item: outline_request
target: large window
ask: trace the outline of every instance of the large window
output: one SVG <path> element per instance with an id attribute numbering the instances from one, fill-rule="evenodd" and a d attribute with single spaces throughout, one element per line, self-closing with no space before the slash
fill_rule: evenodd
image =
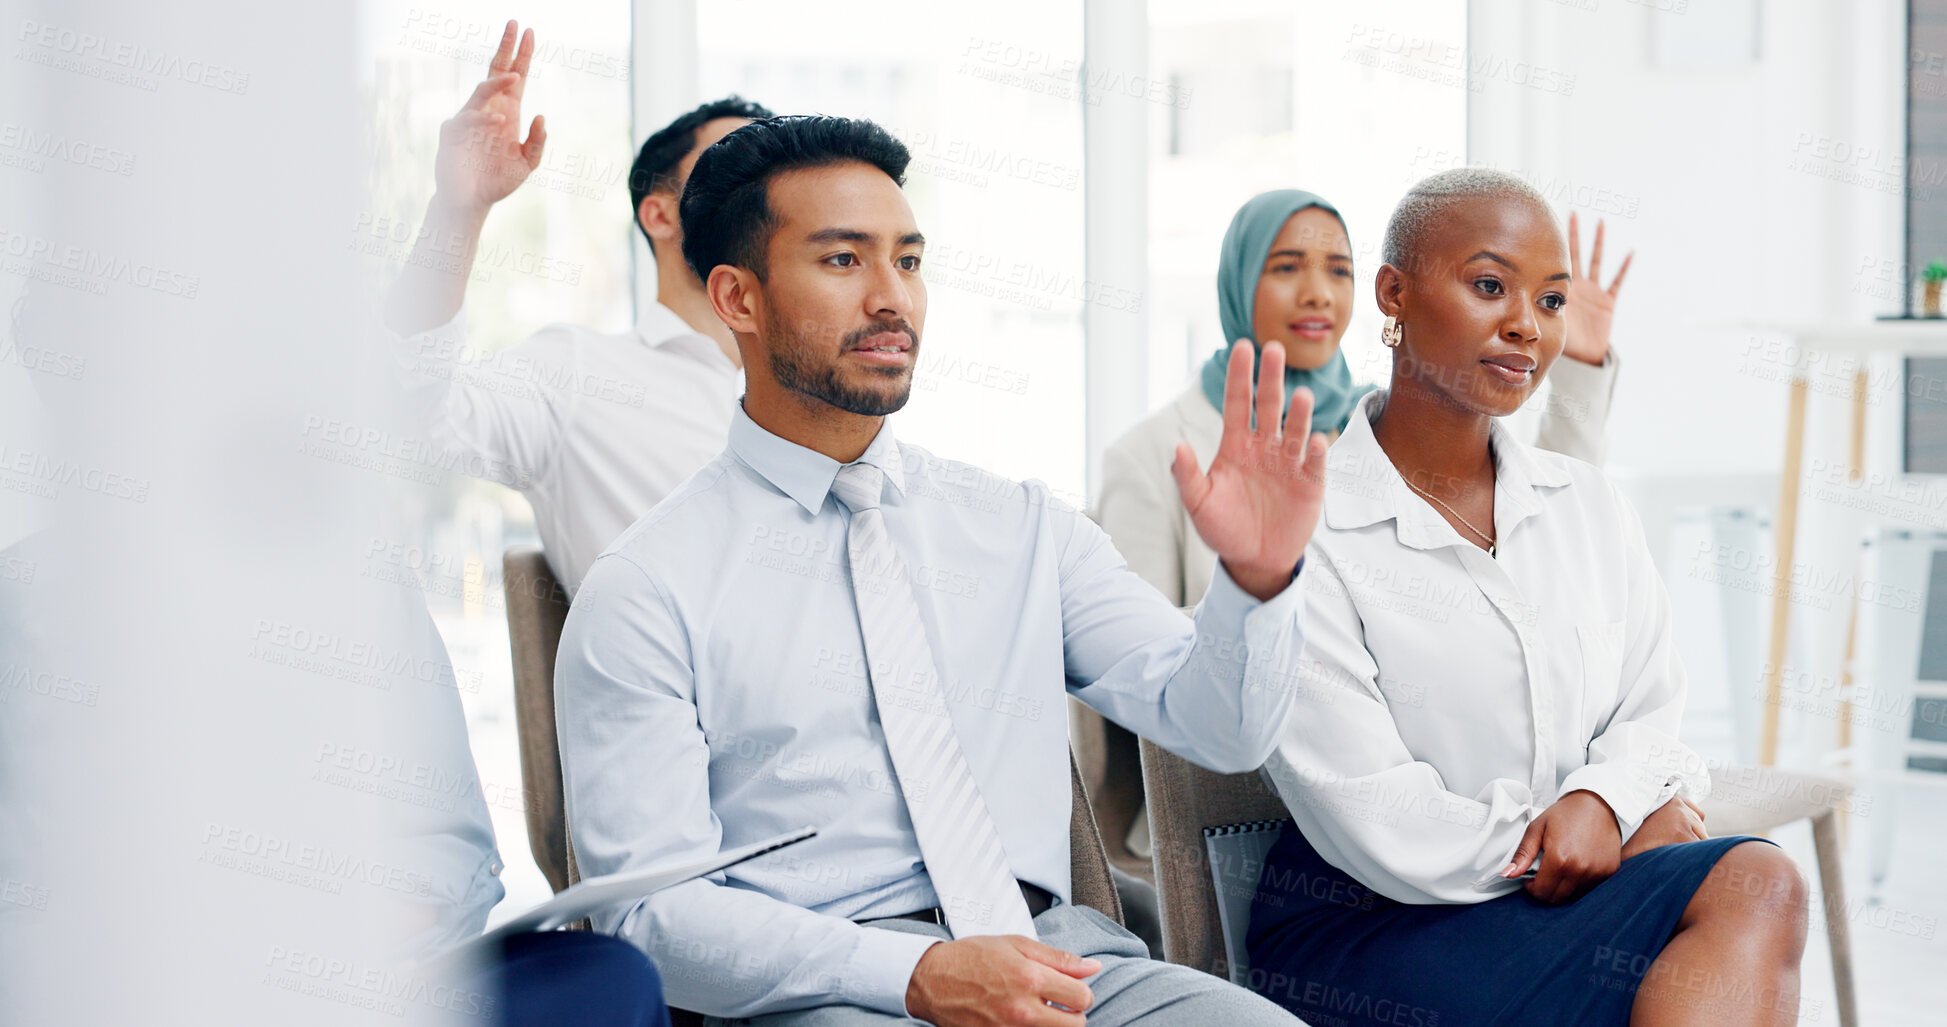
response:
<path id="1" fill-rule="evenodd" d="M 1947 255 L 1947 202 L 1943 202 L 1943 186 L 1947 181 L 1947 113 L 1947 3 L 1940 0 L 1914 0 L 1907 5 L 1908 61 L 1906 72 L 1906 176 L 1904 189 L 1906 268 L 1902 278 L 1901 303 L 1889 303 L 1885 312 L 1914 314 L 1925 308 L 1914 299 L 1924 268 Z M 1847 154 L 1838 157 L 1843 162 L 1855 155 Z"/>
<path id="2" fill-rule="evenodd" d="M 500 374 L 490 357 L 551 322 L 570 322 L 618 332 L 633 324 L 628 244 L 633 228 L 627 182 L 631 159 L 628 0 L 543 7 L 530 13 L 538 44 L 523 105 L 524 115 L 546 114 L 549 138 L 542 166 L 489 217 L 466 302 L 467 349 L 459 359 L 475 378 Z M 547 896 L 549 889 L 528 851 L 501 572 L 502 551 L 509 545 L 536 543 L 530 510 L 518 492 L 456 474 L 414 493 L 423 535 L 400 543 L 417 548 L 424 593 L 454 662 L 474 755 L 505 867 L 506 909 L 518 909 Z M 346 243 L 369 256 L 373 273 L 390 277 L 408 253 L 431 191 L 438 130 L 484 76 L 509 14 L 506 6 L 471 1 L 365 0 L 362 10 L 372 130 L 369 208 L 346 227 Z"/>
<path id="3" fill-rule="evenodd" d="M 1160 406 L 1189 384 L 1197 365 L 1224 343 L 1217 311 L 1215 276 L 1221 239 L 1235 211 L 1254 194 L 1275 188 L 1302 188 L 1324 196 L 1342 212 L 1353 247 L 1357 280 L 1353 314 L 1342 346 L 1356 380 L 1383 383 L 1391 364 L 1377 340 L 1380 317 L 1371 296 L 1384 224 L 1406 187 L 1420 178 L 1466 161 L 1465 4 L 1390 0 L 1355 5 L 1150 0 L 1150 76 L 1173 82 L 1175 103 L 1157 106 L 1151 115 L 1150 272 L 1155 302 L 1151 305 L 1149 406 Z"/>

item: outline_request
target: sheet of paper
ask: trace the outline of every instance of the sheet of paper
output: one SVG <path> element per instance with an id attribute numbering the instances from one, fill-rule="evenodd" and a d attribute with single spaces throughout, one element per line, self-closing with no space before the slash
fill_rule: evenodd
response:
<path id="1" fill-rule="evenodd" d="M 634 901 L 656 892 L 718 871 L 815 836 L 817 829 L 806 827 L 756 843 L 728 850 L 703 859 L 586 879 L 467 943 L 474 946 L 513 933 L 549 930 L 617 904 Z"/>

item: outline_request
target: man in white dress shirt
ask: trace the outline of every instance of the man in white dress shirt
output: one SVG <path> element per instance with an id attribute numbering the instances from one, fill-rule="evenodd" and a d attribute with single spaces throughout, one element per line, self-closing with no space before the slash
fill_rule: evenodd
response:
<path id="1" fill-rule="evenodd" d="M 614 335 L 571 324 L 552 324 L 507 351 L 483 356 L 469 348 L 460 312 L 481 231 L 492 205 L 511 194 L 540 163 L 546 138 L 544 117 L 535 116 L 527 141 L 520 140 L 520 104 L 532 48 L 531 29 L 519 52 L 506 43 L 463 109 L 443 125 L 435 166 L 436 189 L 410 258 L 387 301 L 387 325 L 394 334 L 410 413 L 433 447 L 480 475 L 521 491 L 531 504 L 550 567 L 571 595 L 602 548 L 722 449 L 739 388 L 741 358 L 729 331 L 712 312 L 700 282 L 682 258 L 677 202 L 697 154 L 734 129 L 772 112 L 734 96 L 702 105 L 647 138 L 629 175 L 634 217 L 655 255 L 659 299 L 642 311 L 634 331 Z"/>
<path id="2" fill-rule="evenodd" d="M 567 622 L 557 663 L 557 711 L 571 839 L 583 874 L 606 874 L 714 852 L 809 823 L 821 831 L 812 841 L 596 917 L 596 929 L 635 941 L 657 958 L 671 1006 L 776 1025 L 913 1022 L 945 1024 L 1293 1023 L 1288 1014 L 1219 978 L 1149 959 L 1141 941 L 1095 910 L 1071 905 L 1065 701 L 1070 696 L 1210 769 L 1240 773 L 1260 766 L 1291 703 L 1300 648 L 1298 566 L 1321 506 L 1324 437 L 1307 434 L 1312 398 L 1301 391 L 1283 431 L 1283 348 L 1265 346 L 1252 428 L 1251 346 L 1239 346 L 1230 367 L 1226 436 L 1206 474 L 1185 450 L 1174 471 L 1195 525 L 1222 561 L 1192 622 L 1130 571 L 1099 529 L 1036 482 L 1015 483 L 894 440 L 884 418 L 907 401 L 926 311 L 922 238 L 901 188 L 908 151 L 870 121 L 795 116 L 757 122 L 732 134 L 697 161 L 682 203 L 685 254 L 745 354 L 748 386 L 723 453 L 615 541 L 591 569 Z"/>

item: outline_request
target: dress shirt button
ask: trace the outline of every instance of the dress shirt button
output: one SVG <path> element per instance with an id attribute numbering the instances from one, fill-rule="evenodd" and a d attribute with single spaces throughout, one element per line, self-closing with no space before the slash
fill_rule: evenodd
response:
<path id="1" fill-rule="evenodd" d="M 489 869 L 490 875 L 499 876 L 504 868 L 504 865 L 497 857 L 490 862 Z"/>

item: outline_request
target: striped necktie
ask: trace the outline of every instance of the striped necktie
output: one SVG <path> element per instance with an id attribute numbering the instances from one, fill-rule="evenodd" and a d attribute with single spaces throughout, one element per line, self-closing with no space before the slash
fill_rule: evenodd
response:
<path id="1" fill-rule="evenodd" d="M 880 506 L 885 475 L 876 467 L 858 463 L 841 466 L 831 490 L 850 511 L 848 554 L 874 700 L 927 872 L 954 938 L 1011 933 L 1038 938 L 1017 880 L 1012 874 L 1001 839 L 968 766 L 946 706 L 945 692 L 914 599 L 907 567 L 891 543 Z"/>

